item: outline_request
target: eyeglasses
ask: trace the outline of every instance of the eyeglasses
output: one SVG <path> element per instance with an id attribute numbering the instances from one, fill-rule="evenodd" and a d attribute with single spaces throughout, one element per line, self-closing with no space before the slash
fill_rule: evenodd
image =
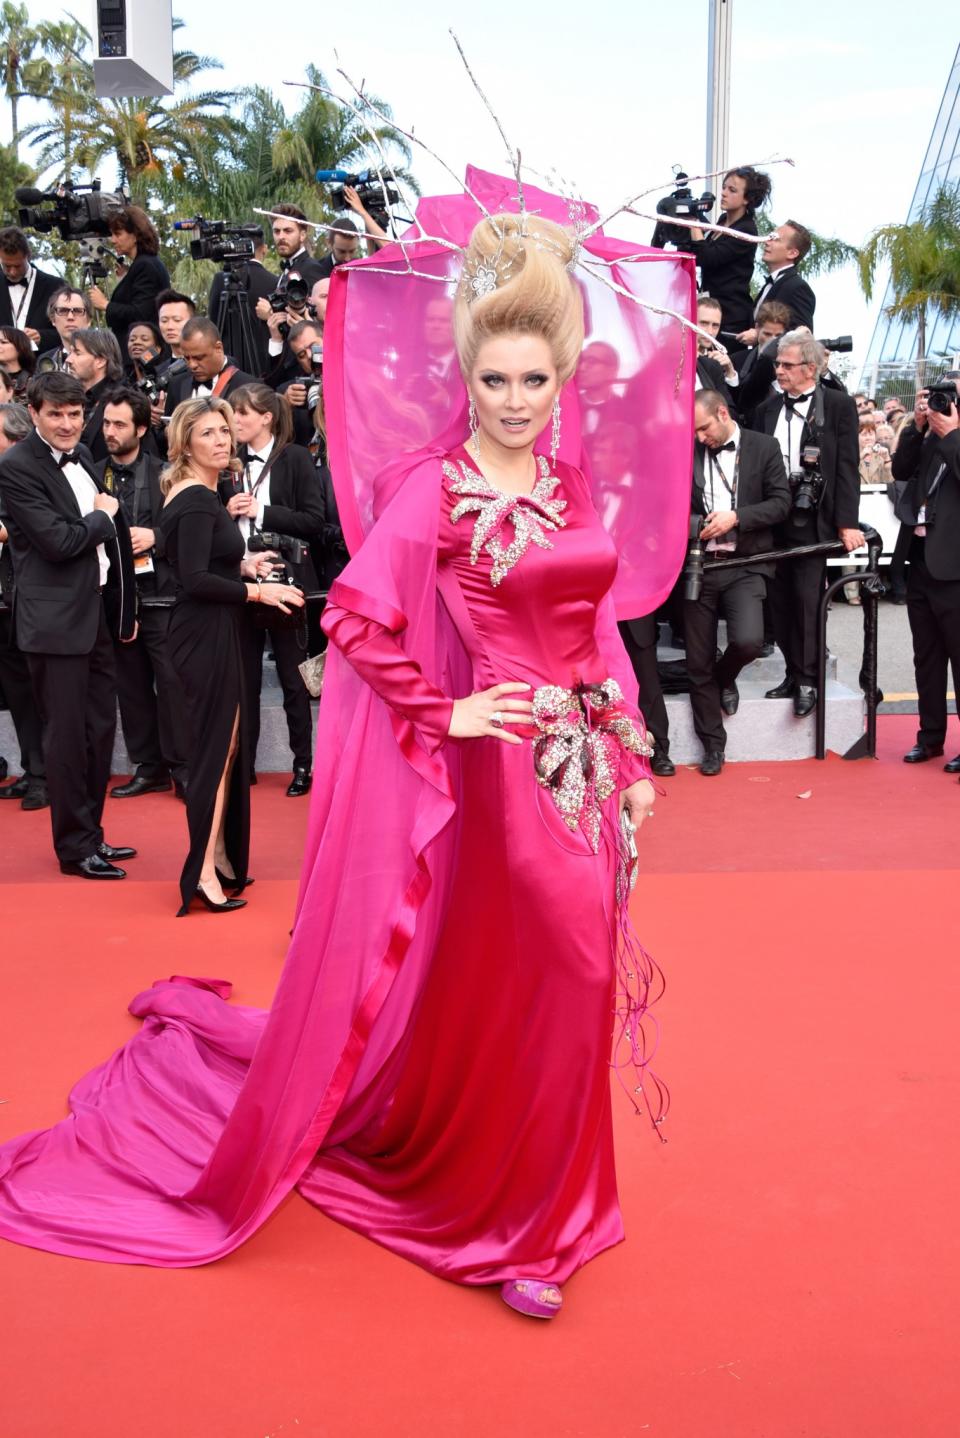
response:
<path id="1" fill-rule="evenodd" d="M 790 369 L 794 368 L 803 367 L 809 362 L 787 362 L 778 359 L 775 363 L 775 369 Z"/>
<path id="2" fill-rule="evenodd" d="M 86 315 L 86 310 L 82 307 L 66 307 L 56 306 L 53 311 L 54 314 L 63 317 L 78 317 Z"/>

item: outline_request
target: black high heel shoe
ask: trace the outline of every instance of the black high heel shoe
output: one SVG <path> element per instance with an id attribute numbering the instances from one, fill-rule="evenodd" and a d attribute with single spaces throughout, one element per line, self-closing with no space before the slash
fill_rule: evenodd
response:
<path id="1" fill-rule="evenodd" d="M 251 877 L 247 877 L 244 881 L 238 881 L 236 877 L 230 877 L 224 874 L 219 868 L 215 868 L 215 872 L 218 880 L 225 891 L 229 891 L 234 894 L 241 893 L 245 887 L 248 887 L 254 883 L 255 879 Z"/>
<path id="2" fill-rule="evenodd" d="M 199 898 L 205 907 L 210 911 L 216 913 L 223 913 L 233 911 L 246 906 L 247 901 L 243 899 L 229 898 L 222 903 L 217 903 L 210 898 L 198 882 L 195 893 L 187 903 L 183 904 L 178 912 L 177 917 L 187 916 L 194 898 Z"/>

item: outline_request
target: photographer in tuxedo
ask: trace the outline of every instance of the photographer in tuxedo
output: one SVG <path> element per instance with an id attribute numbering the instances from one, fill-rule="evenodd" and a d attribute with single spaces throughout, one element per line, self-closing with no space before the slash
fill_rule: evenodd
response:
<path id="1" fill-rule="evenodd" d="M 237 390 L 232 398 L 243 471 L 221 483 L 221 498 L 243 534 L 248 557 L 267 554 L 301 591 L 317 590 L 317 581 L 308 545 L 322 533 L 325 517 L 321 485 L 310 455 L 292 441 L 292 424 L 289 403 L 264 384 L 251 383 Z M 262 616 L 268 615 L 271 644 L 280 681 L 293 761 L 293 775 L 286 794 L 293 798 L 308 794 L 312 781 L 312 718 L 309 697 L 298 667 L 308 655 L 306 615 L 280 616 L 251 608 L 243 628 L 246 697 L 248 708 L 250 765 L 254 769 L 259 730 L 263 656 L 267 633 Z M 280 550 L 266 548 L 265 534 L 280 538 Z"/>
<path id="2" fill-rule="evenodd" d="M 700 389 L 695 396 L 695 453 L 691 514 L 702 517 L 699 532 L 704 564 L 700 596 L 683 600 L 687 666 L 695 731 L 704 748 L 701 774 L 714 777 L 722 771 L 725 748 L 724 714 L 734 716 L 740 704 L 736 680 L 742 669 L 760 655 L 763 645 L 763 608 L 767 581 L 773 574 L 774 564 L 727 570 L 713 569 L 717 561 L 728 556 L 760 554 L 773 548 L 773 526 L 786 519 L 792 499 L 779 448 L 774 438 L 739 429 L 719 392 Z M 727 620 L 728 644 L 721 658 L 716 660 L 719 615 Z"/>
<path id="3" fill-rule="evenodd" d="M 772 301 L 761 305 L 757 315 L 757 341 L 754 347 L 739 350 L 731 357 L 738 376 L 737 395 L 740 420 L 748 428 L 754 428 L 754 418 L 757 408 L 774 395 L 776 342 L 790 327 L 790 312 L 785 305 Z"/>
<path id="4" fill-rule="evenodd" d="M 790 328 L 806 327 L 812 329 L 816 300 L 813 290 L 799 274 L 798 267 L 812 245 L 812 236 L 806 228 L 794 221 L 787 221 L 767 236 L 763 248 L 763 261 L 768 273 L 768 278 L 758 293 L 754 306 L 754 326 L 736 336 L 740 342 L 747 345 L 755 345 L 757 341 L 757 326 L 761 305 L 775 301 L 786 306 L 790 313 Z"/>
<path id="5" fill-rule="evenodd" d="M 50 323 L 47 312 L 51 296 L 64 285 L 62 279 L 37 268 L 32 262 L 30 245 L 23 231 L 14 225 L 0 229 L 0 325 L 23 330 L 36 351 L 42 352 L 57 345 L 57 333 Z"/>
<path id="6" fill-rule="evenodd" d="M 37 362 L 37 373 L 53 370 L 66 371 L 69 343 L 78 330 L 91 327 L 93 311 L 85 292 L 64 286 L 53 293 L 48 304 L 47 314 L 59 338 L 59 344 L 41 353 Z"/>
<path id="7" fill-rule="evenodd" d="M 919 722 L 916 744 L 904 756 L 905 763 L 924 763 L 943 754 L 948 725 L 947 698 L 948 664 L 952 671 L 954 692 L 960 695 L 960 421 L 956 380 L 945 378 L 918 395 L 912 419 L 902 428 L 892 460 L 893 479 L 906 482 L 906 489 L 898 507 L 898 515 L 910 534 L 907 555 L 907 609 L 913 643 Z M 947 773 L 960 773 L 960 753 L 943 765 Z"/>
<path id="8" fill-rule="evenodd" d="M 758 409 L 755 419 L 756 429 L 777 439 L 792 492 L 791 510 L 777 531 L 777 547 L 797 547 L 839 538 L 849 553 L 863 546 L 865 539 L 859 528 L 859 457 L 858 418 L 853 398 L 840 391 L 822 386 L 819 380 L 825 357 L 823 348 L 806 329 L 788 331 L 779 341 L 775 369 L 781 391 Z M 826 560 L 820 555 L 780 561 L 771 589 L 771 605 L 777 642 L 785 658 L 786 672 L 782 683 L 766 693 L 768 698 L 793 698 L 794 713 L 801 718 L 812 712 L 817 703 L 817 614 L 826 576 Z"/>
<path id="9" fill-rule="evenodd" d="M 169 417 L 184 399 L 212 396 L 229 399 L 234 390 L 245 384 L 255 382 L 255 377 L 243 372 L 225 353 L 220 334 L 215 324 L 207 317 L 195 316 L 184 325 L 180 339 L 180 352 L 186 369 L 172 378 L 167 393 L 165 412 Z"/>
<path id="10" fill-rule="evenodd" d="M 150 425 L 150 403 L 139 390 L 121 387 L 107 392 L 102 429 L 109 457 L 96 467 L 103 489 L 117 498 L 129 529 L 134 567 L 139 619 L 137 638 L 131 642 L 115 641 L 115 659 L 121 724 L 127 751 L 135 767 L 132 779 L 111 789 L 111 797 L 124 798 L 171 789 L 171 776 L 178 798 L 185 798 L 187 737 L 181 691 L 167 654 L 167 632 L 172 609 L 143 606 L 141 599 L 173 596 L 177 588 L 165 557 L 161 515 L 163 499 L 159 484 L 164 462 L 143 447 Z"/>
<path id="11" fill-rule="evenodd" d="M 95 462 L 99 462 L 107 457 L 107 448 L 101 431 L 106 393 L 121 381 L 123 369 L 120 349 L 116 338 L 109 330 L 101 328 L 76 329 L 67 345 L 67 371 L 81 383 L 84 391 L 85 420 L 81 440 Z"/>
<path id="12" fill-rule="evenodd" d="M 84 423 L 84 388 L 68 374 L 48 373 L 33 377 L 27 398 L 35 431 L 0 458 L 0 507 L 9 534 L 16 579 L 14 618 L 15 643 L 26 656 L 42 719 L 54 847 L 62 873 L 100 880 L 122 879 L 126 872 L 113 861 L 135 857 L 135 850 L 105 844 L 101 820 L 110 769 L 116 721 L 116 689 L 112 635 L 131 642 L 136 637 L 135 594 L 129 534 L 116 497 L 104 493 L 87 452 L 77 448 Z"/>

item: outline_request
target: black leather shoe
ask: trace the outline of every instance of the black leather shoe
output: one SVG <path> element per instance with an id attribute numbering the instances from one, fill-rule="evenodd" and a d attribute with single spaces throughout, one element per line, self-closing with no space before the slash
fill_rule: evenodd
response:
<path id="1" fill-rule="evenodd" d="M 169 776 L 148 777 L 144 776 L 134 776 L 131 780 L 124 784 L 116 786 L 110 790 L 110 797 L 119 798 L 134 797 L 153 792 L 168 792 L 171 787 L 171 780 Z"/>
<path id="2" fill-rule="evenodd" d="M 943 766 L 945 772 L 952 774 L 960 774 L 960 755 L 957 755 Z"/>
<path id="3" fill-rule="evenodd" d="M 69 862 L 61 861 L 60 868 L 61 872 L 68 875 L 75 875 L 89 879 L 106 880 L 122 879 L 127 876 L 123 869 L 113 865 L 97 852 L 79 861 Z"/>
<path id="4" fill-rule="evenodd" d="M 173 783 L 174 793 L 176 798 L 185 804 L 187 798 L 186 781 L 174 778 Z"/>
<path id="5" fill-rule="evenodd" d="M 292 780 L 286 791 L 287 797 L 299 797 L 309 793 L 312 785 L 312 774 L 308 768 L 301 766 L 295 766 Z"/>
<path id="6" fill-rule="evenodd" d="M 791 676 L 786 675 L 779 685 L 766 692 L 764 697 L 777 699 L 793 697 L 796 687 L 795 682 Z"/>
<path id="7" fill-rule="evenodd" d="M 112 846 L 102 841 L 98 850 L 100 857 L 110 862 L 129 860 L 137 856 L 137 849 L 127 846 Z"/>
<path id="8" fill-rule="evenodd" d="M 675 765 L 666 751 L 656 751 L 651 759 L 651 772 L 658 777 L 673 777 L 676 772 Z"/>
<path id="9" fill-rule="evenodd" d="M 11 783 L 0 788 L 0 799 L 22 799 L 28 793 L 29 782 L 25 774 Z"/>
<path id="10" fill-rule="evenodd" d="M 793 699 L 793 709 L 796 717 L 805 717 L 814 711 L 817 703 L 817 692 L 815 686 L 798 684 Z"/>
<path id="11" fill-rule="evenodd" d="M 720 774 L 724 763 L 724 755 L 722 751 L 709 751 L 704 755 L 700 765 L 700 770 L 701 774 L 708 777 L 715 776 Z"/>
<path id="12" fill-rule="evenodd" d="M 775 651 L 775 644 L 772 642 L 764 642 L 761 648 L 760 655 L 759 657 L 764 658 L 772 657 Z"/>
<path id="13" fill-rule="evenodd" d="M 721 689 L 720 698 L 721 709 L 725 715 L 731 717 L 737 713 L 739 706 L 740 698 L 737 686 L 735 684 Z"/>
<path id="14" fill-rule="evenodd" d="M 49 807 L 49 797 L 46 782 L 40 779 L 29 779 L 26 792 L 21 802 L 21 808 L 26 811 L 35 811 Z"/>
<path id="15" fill-rule="evenodd" d="M 916 743 L 903 757 L 903 762 L 913 764 L 926 762 L 933 758 L 942 756 L 944 752 L 943 747 L 931 747 Z"/>

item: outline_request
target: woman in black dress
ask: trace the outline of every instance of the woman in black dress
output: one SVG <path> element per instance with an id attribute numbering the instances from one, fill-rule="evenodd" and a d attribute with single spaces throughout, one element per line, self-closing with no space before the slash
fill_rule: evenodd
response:
<path id="1" fill-rule="evenodd" d="M 691 229 L 689 248 L 695 256 L 701 277 L 701 292 L 720 302 L 722 313 L 720 339 L 727 348 L 740 349 L 736 336 L 753 326 L 753 306 L 751 286 L 756 260 L 757 245 L 712 232 L 705 235 L 700 229 Z M 754 211 L 770 197 L 771 183 L 768 175 L 749 166 L 732 170 L 725 175 L 720 199 L 722 210 L 716 224 L 754 236 L 759 234 Z"/>
<path id="2" fill-rule="evenodd" d="M 110 216 L 108 221 L 113 246 L 122 261 L 121 278 L 109 299 L 98 286 L 94 286 L 87 292 L 95 309 L 105 312 L 107 324 L 115 335 L 125 358 L 128 331 L 139 319 L 155 324 L 157 320 L 156 298 L 159 293 L 171 287 L 168 272 L 158 256 L 159 236 L 147 214 L 138 206 L 130 205 Z"/>
<path id="3" fill-rule="evenodd" d="M 166 496 L 162 521 L 167 556 L 179 585 L 168 634 L 169 656 L 182 687 L 189 727 L 187 810 L 190 845 L 180 880 L 183 916 L 196 896 L 210 909 L 223 913 L 242 906 L 245 900 L 224 897 L 225 888 L 236 894 L 246 887 L 249 847 L 249 781 L 240 622 L 244 603 L 269 603 L 287 612 L 304 604 L 300 589 L 261 583 L 258 576 L 272 561 L 244 560 L 244 539 L 217 497 L 221 472 L 237 468 L 233 409 L 223 400 L 214 396 L 182 402 L 175 412 L 169 430 L 170 463 L 160 482 Z M 242 563 L 249 582 L 241 578 Z"/>

